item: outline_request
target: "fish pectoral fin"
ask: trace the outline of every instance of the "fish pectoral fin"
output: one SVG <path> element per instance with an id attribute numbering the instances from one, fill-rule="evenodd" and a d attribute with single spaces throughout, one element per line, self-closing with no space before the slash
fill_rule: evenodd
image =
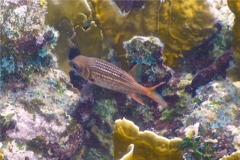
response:
<path id="1" fill-rule="evenodd" d="M 130 97 L 139 103 L 143 105 L 145 105 L 141 98 L 136 95 L 138 94 L 132 93 L 127 95 L 131 96 Z"/>

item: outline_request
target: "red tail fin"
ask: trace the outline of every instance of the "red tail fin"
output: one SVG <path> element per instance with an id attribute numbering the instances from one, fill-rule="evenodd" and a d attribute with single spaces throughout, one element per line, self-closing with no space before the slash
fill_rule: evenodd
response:
<path id="1" fill-rule="evenodd" d="M 167 107 L 168 105 L 166 101 L 159 95 L 161 94 L 159 94 L 154 90 L 159 86 L 163 84 L 164 83 L 161 83 L 157 85 L 152 87 L 146 88 L 146 95 L 152 99 L 156 102 L 163 107 Z"/>

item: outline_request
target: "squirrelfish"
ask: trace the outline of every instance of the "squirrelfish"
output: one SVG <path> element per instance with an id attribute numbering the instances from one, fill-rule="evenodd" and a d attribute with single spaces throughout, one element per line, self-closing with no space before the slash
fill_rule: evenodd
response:
<path id="1" fill-rule="evenodd" d="M 167 107 L 167 103 L 166 102 L 158 93 L 154 91 L 156 87 L 157 87 L 161 84 L 148 88 L 147 88 L 141 85 L 128 73 L 116 66 L 106 61 L 97 58 L 82 56 L 83 55 L 79 55 L 77 56 L 71 60 L 69 60 L 69 65 L 71 66 L 72 70 L 85 79 L 98 86 L 112 90 L 127 94 L 128 95 L 135 100 L 140 103 L 144 105 L 143 101 L 137 96 L 137 94 L 141 94 L 145 95 L 149 97 L 155 101 L 160 105 L 163 107 Z"/>

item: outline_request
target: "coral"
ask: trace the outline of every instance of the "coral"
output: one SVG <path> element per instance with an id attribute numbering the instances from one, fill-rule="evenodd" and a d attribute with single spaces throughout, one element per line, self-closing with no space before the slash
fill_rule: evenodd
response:
<path id="1" fill-rule="evenodd" d="M 4 22 L 0 24 L 1 36 L 0 47 L 1 51 L 0 55 L 1 59 L 0 63 L 1 81 L 1 86 L 9 84 L 13 85 L 14 82 L 19 83 L 20 79 L 27 79 L 30 74 L 36 72 L 41 72 L 45 71 L 50 67 L 56 66 L 56 62 L 52 54 L 50 53 L 52 48 L 55 44 L 57 40 L 58 34 L 54 29 L 49 27 L 45 25 L 44 21 L 45 19 L 43 15 L 46 13 L 46 9 L 40 5 L 38 0 L 28 1 L 24 0 L 20 2 L 16 1 L 6 1 L 2 2 L 0 7 L 2 8 L 0 18 Z"/>
<path id="2" fill-rule="evenodd" d="M 101 53 L 103 49 L 102 42 L 102 32 L 92 19 L 91 16 L 91 9 L 89 5 L 86 0 L 72 1 L 61 1 L 49 0 L 47 4 L 46 24 L 53 26 L 61 33 L 59 37 L 58 44 L 54 50 L 57 54 L 55 55 L 58 57 L 59 63 L 60 68 L 67 72 L 69 69 L 67 58 L 67 54 L 68 50 L 71 46 L 68 41 L 72 41 L 80 48 L 83 55 L 85 55 L 97 57 L 101 57 Z M 58 11 L 61 10 L 61 12 Z"/>
<path id="3" fill-rule="evenodd" d="M 132 144 L 130 144 L 127 149 L 129 151 L 120 159 L 123 160 L 132 160 L 134 148 L 134 145 Z"/>
<path id="4" fill-rule="evenodd" d="M 3 160 L 4 158 L 4 153 L 2 149 L 0 147 L 0 160 Z"/>
<path id="5" fill-rule="evenodd" d="M 196 0 L 190 2 L 192 3 L 181 1 L 172 1 L 168 0 L 162 1 L 137 1 L 133 0 L 121 1 L 117 0 L 113 2 L 109 0 L 103 1 L 97 0 L 85 1 L 87 0 L 82 0 L 71 3 L 67 1 L 57 1 L 50 0 L 47 5 L 48 12 L 47 17 L 47 24 L 54 25 L 61 33 L 59 44 L 56 49 L 56 51 L 60 60 L 60 65 L 66 70 L 67 66 L 66 57 L 67 57 L 66 53 L 69 46 L 69 41 L 70 39 L 80 47 L 84 55 L 107 58 L 105 57 L 112 48 L 116 51 L 118 55 L 122 56 L 124 52 L 122 46 L 122 42 L 127 40 L 136 35 L 144 35 L 142 36 L 153 35 L 159 37 L 165 45 L 164 56 L 165 62 L 169 65 L 173 66 L 178 64 L 178 60 L 189 53 L 188 51 L 199 45 L 217 31 L 215 24 L 219 15 L 214 16 L 212 9 L 218 8 L 207 1 L 201 3 Z M 58 12 L 61 8 L 61 13 Z"/>
<path id="6" fill-rule="evenodd" d="M 157 62 L 162 61 L 162 51 L 164 46 L 162 42 L 156 37 L 148 37 L 138 36 L 134 36 L 134 37 L 127 41 L 123 42 L 123 47 L 126 51 L 126 56 L 129 61 L 130 64 L 142 64 L 150 66 L 155 65 L 156 65 Z"/>
<path id="7" fill-rule="evenodd" d="M 240 103 L 239 99 L 240 93 L 239 87 L 236 87 L 233 83 L 226 80 L 220 81 L 215 81 L 208 83 L 208 84 L 197 89 L 196 96 L 192 99 L 193 101 L 188 107 L 188 113 L 184 113 L 187 115 L 182 119 L 183 125 L 184 123 L 183 129 L 188 128 L 188 126 L 193 125 L 196 123 L 200 124 L 198 131 L 202 138 L 206 141 L 210 140 L 214 140 L 215 152 L 221 152 L 226 149 L 228 153 L 234 152 L 234 147 L 238 149 L 239 142 L 239 138 L 240 130 L 238 125 L 239 121 L 240 110 L 239 109 Z"/>
<path id="8" fill-rule="evenodd" d="M 61 71 L 55 69 L 51 69 L 45 74 L 33 73 L 29 79 L 29 85 L 23 90 L 14 91 L 10 90 L 6 90 L 3 95 L 1 89 L 0 115 L 1 119 L 5 119 L 5 123 L 0 123 L 3 133 L 6 138 L 2 139 L 3 143 L 2 149 L 6 158 L 9 159 L 23 159 L 28 158 L 33 160 L 43 158 L 52 159 L 56 158 L 67 159 L 73 156 L 78 148 L 81 147 L 83 134 L 82 126 L 76 123 L 70 116 L 79 99 L 79 95 L 72 87 L 67 76 Z M 11 122 L 15 122 L 13 126 Z"/>
<path id="9" fill-rule="evenodd" d="M 148 159 L 150 156 L 152 160 L 156 159 L 160 160 L 175 159 L 182 159 L 182 154 L 180 150 L 179 151 L 179 146 L 181 142 L 181 138 L 175 138 L 170 140 L 164 137 L 159 136 L 152 132 L 148 131 L 141 132 L 138 127 L 134 125 L 134 123 L 128 120 L 124 119 L 122 120 L 116 120 L 115 123 L 113 135 L 114 141 L 114 151 L 115 159 L 118 159 L 122 157 L 126 154 L 126 150 L 130 144 L 133 144 L 134 146 L 132 157 L 132 159 Z"/>
<path id="10" fill-rule="evenodd" d="M 148 86 L 152 86 L 153 84 L 157 84 L 163 81 L 165 81 L 169 79 L 173 71 L 169 68 L 162 64 L 163 60 L 162 55 L 163 47 L 164 47 L 161 41 L 156 37 L 152 37 L 134 36 L 134 37 L 127 41 L 123 41 L 123 46 L 126 51 L 126 56 L 129 62 L 130 66 L 137 65 L 139 66 L 135 67 L 135 71 L 131 72 L 134 76 L 135 73 L 135 78 L 139 81 Z"/>
<path id="11" fill-rule="evenodd" d="M 228 5 L 230 9 L 235 15 L 234 25 L 232 30 L 233 34 L 232 33 L 233 39 L 232 45 L 234 52 L 233 56 L 234 58 L 234 59 L 238 66 L 240 65 L 240 49 L 239 45 L 240 39 L 240 28 L 239 30 L 240 26 L 240 2 L 238 1 L 232 0 L 228 0 Z"/>
<path id="12" fill-rule="evenodd" d="M 211 36 L 217 30 L 214 26 L 214 19 L 215 19 L 210 10 L 210 4 L 206 2 L 203 3 L 198 1 L 191 1 L 191 3 L 183 1 L 144 1 L 144 8 L 131 10 L 127 15 L 122 15 L 110 1 L 91 0 L 93 17 L 97 24 L 103 32 L 103 36 L 111 42 L 114 49 L 121 53 L 122 51 L 121 46 L 122 42 L 130 38 L 134 35 L 142 35 L 151 34 L 160 37 L 161 41 L 165 44 L 164 57 L 167 64 L 172 66 L 177 64 L 176 60 L 184 56 L 184 52 L 185 52 L 200 44 Z"/>
<path id="13" fill-rule="evenodd" d="M 240 151 L 237 151 L 228 156 L 224 156 L 221 160 L 239 160 L 240 158 Z"/>

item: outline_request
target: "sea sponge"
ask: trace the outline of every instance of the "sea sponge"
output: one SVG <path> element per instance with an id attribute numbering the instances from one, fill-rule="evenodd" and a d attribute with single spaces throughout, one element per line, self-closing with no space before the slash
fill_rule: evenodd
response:
<path id="1" fill-rule="evenodd" d="M 145 1 L 143 8 L 131 10 L 128 14 L 122 14 L 118 9 L 111 1 L 91 0 L 93 18 L 98 26 L 100 27 L 103 32 L 104 39 L 108 40 L 112 45 L 112 46 L 119 54 L 123 54 L 122 43 L 135 35 L 152 35 L 157 36 L 161 39 L 165 46 L 164 55 L 165 61 L 168 65 L 173 66 L 177 64 L 177 60 L 184 56 L 186 52 L 197 46 L 210 37 L 218 29 L 214 26 L 215 18 L 212 14 L 209 8 L 210 6 L 207 1 L 197 1 L 199 0 L 185 1 L 170 0 L 160 1 Z"/>
<path id="2" fill-rule="evenodd" d="M 132 122 L 124 118 L 123 120 L 120 119 L 115 121 L 114 131 L 113 135 L 114 145 L 114 151 L 115 159 L 119 159 L 123 156 L 123 160 L 143 159 L 160 160 L 167 160 L 171 159 L 180 160 L 182 159 L 182 153 L 179 149 L 179 146 L 182 141 L 180 138 L 175 138 L 170 140 L 164 137 L 156 135 L 156 134 L 150 131 L 146 131 L 142 132 L 138 130 L 140 129 Z M 126 150 L 129 146 L 130 152 L 126 153 Z M 133 148 L 134 145 L 134 150 Z"/>
<path id="3" fill-rule="evenodd" d="M 234 0 L 228 0 L 228 5 L 231 11 L 235 14 L 235 18 L 234 25 L 232 30 L 233 34 L 232 33 L 233 39 L 232 45 L 234 52 L 234 56 L 233 54 L 234 59 L 238 66 L 240 66 L 240 49 L 239 45 L 240 41 L 240 1 Z"/>

